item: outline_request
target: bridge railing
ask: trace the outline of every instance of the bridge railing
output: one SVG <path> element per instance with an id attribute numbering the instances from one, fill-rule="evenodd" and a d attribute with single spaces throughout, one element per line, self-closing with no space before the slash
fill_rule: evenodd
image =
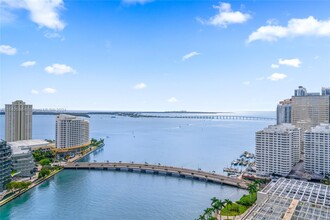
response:
<path id="1" fill-rule="evenodd" d="M 111 169 L 123 171 L 149 171 L 155 172 L 168 174 L 180 176 L 196 178 L 202 180 L 211 181 L 217 183 L 222 183 L 246 189 L 249 181 L 244 180 L 235 178 L 231 178 L 217 173 L 191 169 L 189 168 L 184 168 L 169 166 L 160 165 L 144 164 L 129 163 L 125 163 L 95 162 L 94 163 L 88 162 L 77 162 L 75 163 L 69 163 L 64 166 L 64 168 L 69 169 Z"/>

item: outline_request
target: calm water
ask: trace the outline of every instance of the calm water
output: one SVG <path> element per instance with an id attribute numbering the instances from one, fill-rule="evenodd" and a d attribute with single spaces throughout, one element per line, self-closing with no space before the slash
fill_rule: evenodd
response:
<path id="1" fill-rule="evenodd" d="M 166 219 L 196 219 L 210 203 L 210 198 L 216 196 L 223 199 L 228 198 L 235 200 L 246 192 L 232 187 L 177 178 L 144 174 L 103 171 L 66 170 L 6 205 L 0 208 L 0 219 L 120 219 L 151 220 Z M 254 151 L 254 132 L 274 122 L 270 121 L 228 121 L 180 119 L 133 118 L 115 117 L 98 115 L 90 118 L 91 137 L 98 138 L 105 138 L 105 147 L 97 152 L 93 153 L 84 160 L 93 161 L 129 161 L 155 163 L 206 170 L 221 173 L 223 168 L 227 166 L 245 150 Z M 54 139 L 55 127 L 55 116 L 33 116 L 33 138 L 48 139 Z M 4 116 L 0 116 L 0 138 L 3 138 Z M 273 116 L 273 113 L 264 113 L 265 116 Z"/>

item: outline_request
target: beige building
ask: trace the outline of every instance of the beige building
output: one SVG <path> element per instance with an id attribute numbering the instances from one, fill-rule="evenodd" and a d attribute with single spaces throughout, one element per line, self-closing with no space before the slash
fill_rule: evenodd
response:
<path id="1" fill-rule="evenodd" d="M 287 176 L 290 172 L 293 166 L 299 162 L 300 152 L 300 129 L 290 124 L 285 123 L 278 125 L 271 125 L 264 129 L 260 131 L 256 132 L 256 170 L 258 175 L 263 176 L 269 176 L 273 174 L 284 176 Z"/>
<path id="2" fill-rule="evenodd" d="M 15 141 L 20 140 L 27 140 L 32 139 L 32 105 L 28 105 L 24 103 L 21 99 L 16 101 L 12 102 L 12 104 L 6 104 L 5 107 L 5 137 L 7 142 Z"/>
<path id="3" fill-rule="evenodd" d="M 326 174 L 330 174 L 330 124 L 321 124 L 321 125 L 314 127 L 307 131 L 304 135 L 304 152 L 305 157 L 304 164 L 305 171 L 312 173 L 316 173 L 325 176 Z"/>
<path id="4" fill-rule="evenodd" d="M 292 96 L 292 124 L 300 127 L 303 132 L 322 123 L 329 123 L 329 95 L 309 95 L 305 96 Z"/>
<path id="5" fill-rule="evenodd" d="M 62 114 L 61 114 L 56 117 L 56 148 L 69 148 L 82 146 L 87 144 L 90 142 L 89 135 L 89 122 L 86 120 L 82 118 L 70 115 Z"/>

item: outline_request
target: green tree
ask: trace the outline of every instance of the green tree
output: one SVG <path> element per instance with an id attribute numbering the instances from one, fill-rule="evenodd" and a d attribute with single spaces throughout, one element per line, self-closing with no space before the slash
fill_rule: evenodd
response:
<path id="1" fill-rule="evenodd" d="M 6 189 L 10 191 L 10 192 L 13 191 L 14 187 L 13 182 L 10 182 L 6 184 Z"/>
<path id="2" fill-rule="evenodd" d="M 13 181 L 7 184 L 6 185 L 7 190 L 12 191 L 18 190 L 20 191 L 24 189 L 27 189 L 31 183 L 29 182 L 21 182 Z"/>
<path id="3" fill-rule="evenodd" d="M 220 200 L 215 197 L 214 196 L 211 200 L 212 202 L 211 204 L 212 208 L 216 214 L 216 217 L 219 213 L 220 216 L 220 220 L 221 218 L 221 211 L 224 206 L 225 203 L 221 200 Z"/>
<path id="4" fill-rule="evenodd" d="M 197 220 L 207 220 L 205 214 L 202 215 L 201 214 Z"/>
<path id="5" fill-rule="evenodd" d="M 252 195 L 258 191 L 258 185 L 254 182 L 248 185 L 248 190 L 250 195 L 250 199 L 252 199 Z"/>
<path id="6" fill-rule="evenodd" d="M 207 218 L 207 220 L 216 220 L 215 216 L 214 218 L 213 215 L 214 209 L 212 208 L 206 208 L 208 209 L 204 210 L 204 214 Z"/>
<path id="7" fill-rule="evenodd" d="M 229 211 L 228 210 L 229 206 L 231 206 L 233 204 L 231 200 L 227 199 L 224 200 L 224 201 L 226 204 L 227 218 L 228 220 L 229 218 Z"/>
<path id="8" fill-rule="evenodd" d="M 42 168 L 39 173 L 38 178 L 42 178 L 49 175 L 50 174 L 50 170 L 48 169 Z"/>
<path id="9" fill-rule="evenodd" d="M 20 190 L 24 189 L 28 189 L 28 188 L 31 183 L 29 182 L 20 182 L 19 186 Z"/>
<path id="10" fill-rule="evenodd" d="M 39 163 L 43 166 L 51 165 L 49 164 L 51 163 L 50 159 L 46 158 L 39 161 Z"/>
<path id="11" fill-rule="evenodd" d="M 33 150 L 33 154 L 32 152 L 35 161 L 38 162 L 43 159 L 47 159 L 47 158 L 51 160 L 52 161 L 55 157 L 55 152 L 50 150 L 51 151 L 43 151 L 42 149 L 38 149 L 34 151 Z"/>

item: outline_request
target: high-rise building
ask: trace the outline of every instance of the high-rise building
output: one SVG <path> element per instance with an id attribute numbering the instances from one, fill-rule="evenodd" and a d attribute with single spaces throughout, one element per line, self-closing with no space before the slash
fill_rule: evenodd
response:
<path id="1" fill-rule="evenodd" d="M 287 123 L 291 123 L 291 110 L 292 108 L 291 99 L 285 99 L 287 100 L 280 101 L 278 105 L 277 106 L 277 124 Z"/>
<path id="2" fill-rule="evenodd" d="M 17 174 L 16 176 L 23 177 L 30 177 L 34 175 L 34 171 L 35 167 L 34 159 L 32 153 L 31 147 L 27 146 L 20 146 L 15 143 L 17 142 L 8 142 L 7 144 L 11 147 L 12 153 L 11 157 L 12 159 L 12 170 L 16 170 Z"/>
<path id="3" fill-rule="evenodd" d="M 307 130 L 320 124 L 321 123 L 329 123 L 329 95 L 308 95 L 304 96 L 292 96 L 292 114 L 291 116 L 292 124 L 298 127 L 302 128 L 303 131 Z"/>
<path id="4" fill-rule="evenodd" d="M 284 176 L 287 176 L 290 172 L 293 166 L 299 162 L 300 154 L 300 129 L 290 124 L 282 124 L 278 125 L 271 125 L 264 129 L 260 131 L 256 132 L 256 162 L 257 174 L 263 176 L 269 176 L 273 174 Z"/>
<path id="5" fill-rule="evenodd" d="M 322 87 L 322 95 L 330 95 L 330 87 Z"/>
<path id="6" fill-rule="evenodd" d="M 13 102 L 11 103 L 13 104 L 6 104 L 5 107 L 5 138 L 8 142 L 20 140 L 27 140 L 32 139 L 32 105 L 26 105 L 22 100 L 18 100 Z"/>
<path id="7" fill-rule="evenodd" d="M 0 192 L 1 192 L 5 189 L 5 185 L 11 180 L 11 149 L 4 140 L 0 140 Z"/>
<path id="8" fill-rule="evenodd" d="M 305 171 L 312 173 L 322 174 L 323 176 L 326 174 L 330 174 L 330 124 L 321 124 L 321 125 L 314 127 L 307 131 L 304 135 L 304 165 Z"/>
<path id="9" fill-rule="evenodd" d="M 294 96 L 306 96 L 307 94 L 307 92 L 306 88 L 302 87 L 304 86 L 299 86 L 298 89 L 295 89 L 294 94 Z"/>
<path id="10" fill-rule="evenodd" d="M 64 148 L 77 147 L 88 144 L 90 140 L 89 137 L 89 122 L 86 120 L 82 118 L 70 115 L 62 114 L 61 114 L 56 117 L 56 148 Z"/>

